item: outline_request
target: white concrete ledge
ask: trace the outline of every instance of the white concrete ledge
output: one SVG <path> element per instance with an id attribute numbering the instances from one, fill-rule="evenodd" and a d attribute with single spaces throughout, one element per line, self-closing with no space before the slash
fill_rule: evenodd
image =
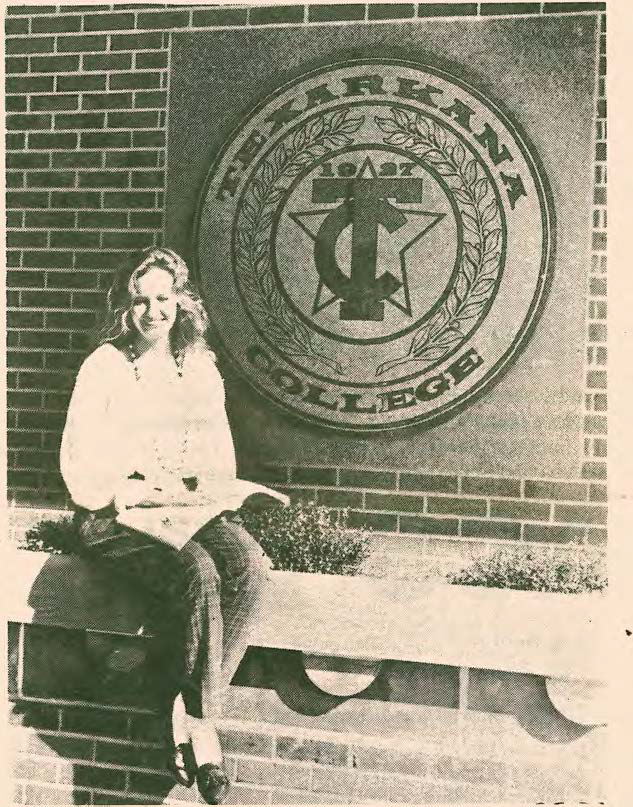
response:
<path id="1" fill-rule="evenodd" d="M 606 634 L 606 598 L 604 594 L 564 595 L 409 581 L 284 572 L 273 572 L 264 614 L 252 640 L 253 645 L 301 650 L 310 654 L 372 659 L 388 659 L 538 674 L 553 677 L 602 682 L 606 679 L 606 655 L 602 647 Z M 135 634 L 142 623 L 142 608 L 128 599 L 102 572 L 81 558 L 11 549 L 7 559 L 11 568 L 6 580 L 9 620 Z"/>

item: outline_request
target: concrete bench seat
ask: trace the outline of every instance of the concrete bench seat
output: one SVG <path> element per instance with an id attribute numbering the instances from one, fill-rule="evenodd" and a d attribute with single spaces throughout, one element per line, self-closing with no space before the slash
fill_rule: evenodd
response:
<path id="1" fill-rule="evenodd" d="M 256 646 L 297 650 L 316 655 L 379 660 L 386 659 L 488 669 L 597 682 L 606 680 L 605 653 L 600 650 L 606 634 L 606 597 L 601 594 L 566 595 L 450 585 L 439 583 L 309 574 L 275 571 L 271 575 L 266 605 L 252 642 Z M 143 623 L 143 604 L 135 594 L 106 576 L 103 569 L 82 558 L 11 549 L 8 558 L 10 570 L 6 580 L 9 620 L 128 634 L 137 634 Z"/>

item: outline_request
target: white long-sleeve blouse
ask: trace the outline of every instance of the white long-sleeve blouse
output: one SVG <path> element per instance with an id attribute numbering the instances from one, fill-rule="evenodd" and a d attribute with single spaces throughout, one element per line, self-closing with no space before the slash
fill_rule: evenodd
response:
<path id="1" fill-rule="evenodd" d="M 225 409 L 224 386 L 212 354 L 205 350 L 190 350 L 185 357 L 180 378 L 174 361 L 145 354 L 136 361 L 136 369 L 123 353 L 110 344 L 103 344 L 87 357 L 80 368 L 70 402 L 60 450 L 60 466 L 63 478 L 74 502 L 81 507 L 96 510 L 111 504 L 124 481 L 135 472 L 160 485 L 161 480 L 196 476 L 200 479 L 236 479 L 236 464 L 233 442 Z"/>

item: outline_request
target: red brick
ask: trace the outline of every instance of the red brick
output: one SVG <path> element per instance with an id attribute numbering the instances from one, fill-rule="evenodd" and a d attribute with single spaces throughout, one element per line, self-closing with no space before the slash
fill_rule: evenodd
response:
<path id="1" fill-rule="evenodd" d="M 79 70 L 80 59 L 79 55 L 70 55 L 68 56 L 51 56 L 31 57 L 30 61 L 31 71 L 38 73 L 66 73 L 75 72 Z"/>
<path id="2" fill-rule="evenodd" d="M 422 513 L 424 510 L 424 496 L 371 493 L 367 493 L 365 506 L 369 509 L 378 510 L 385 510 L 401 512 L 411 512 Z"/>
<path id="3" fill-rule="evenodd" d="M 586 479 L 603 480 L 607 478 L 607 467 L 606 462 L 594 462 L 592 461 L 583 463 L 582 470 L 582 477 Z"/>
<path id="4" fill-rule="evenodd" d="M 521 534 L 521 524 L 518 522 L 513 522 L 486 520 L 463 520 L 461 526 L 461 535 L 465 537 L 480 538 L 490 538 L 502 540 L 520 540 Z"/>
<path id="5" fill-rule="evenodd" d="M 351 487 L 394 490 L 396 486 L 396 472 L 380 471 L 345 469 L 339 470 L 339 482 L 340 486 Z"/>
<path id="6" fill-rule="evenodd" d="M 311 771 L 309 766 L 301 766 L 297 764 L 279 762 L 266 759 L 257 759 L 237 758 L 236 782 L 284 787 L 291 787 L 297 789 L 308 789 L 310 784 Z"/>
<path id="7" fill-rule="evenodd" d="M 72 268 L 73 264 L 73 255 L 71 252 L 43 251 L 34 252 L 26 251 L 23 254 L 23 267 L 46 268 L 51 268 L 55 267 L 64 268 Z"/>
<path id="8" fill-rule="evenodd" d="M 397 19 L 410 18 L 415 16 L 415 8 L 414 4 L 400 3 L 369 3 L 369 20 Z"/>
<path id="9" fill-rule="evenodd" d="M 268 788 L 257 788 L 250 786 L 244 786 L 236 784 L 231 787 L 223 803 L 227 805 L 260 805 L 269 803 L 271 796 L 271 790 Z M 295 804 L 294 794 L 291 794 L 287 803 Z M 280 803 L 278 800 L 272 803 Z"/>
<path id="10" fill-rule="evenodd" d="M 113 34 L 111 37 L 111 48 L 113 51 L 120 50 L 146 50 L 159 49 L 163 47 L 163 37 L 162 33 L 155 33 L 126 34 Z"/>
<path id="11" fill-rule="evenodd" d="M 132 144 L 135 148 L 158 147 L 165 147 L 165 131 L 134 131 L 132 134 Z"/>
<path id="12" fill-rule="evenodd" d="M 112 109 L 122 109 L 131 108 L 133 104 L 133 95 L 129 92 L 108 92 L 106 93 L 96 93 L 92 94 L 88 93 L 84 94 L 82 100 L 82 109 L 87 110 L 92 110 L 101 109 L 105 110 Z"/>
<path id="13" fill-rule="evenodd" d="M 162 212 L 138 212 L 130 211 L 130 227 L 136 227 L 140 229 L 153 229 L 160 230 L 162 226 Z"/>
<path id="14" fill-rule="evenodd" d="M 309 7 L 309 22 L 328 22 L 354 20 L 363 20 L 365 12 L 364 4 L 342 4 L 340 5 L 327 5 L 319 6 L 315 5 Z"/>
<path id="15" fill-rule="evenodd" d="M 76 36 L 57 36 L 57 52 L 63 52 L 103 51 L 107 48 L 107 37 L 104 35 L 80 35 Z"/>
<path id="16" fill-rule="evenodd" d="M 26 135 L 22 133 L 5 133 L 5 145 L 7 150 L 21 150 L 25 147 L 26 139 Z"/>
<path id="17" fill-rule="evenodd" d="M 135 68 L 140 70 L 147 69 L 163 69 L 167 67 L 168 63 L 167 53 L 159 52 L 145 53 L 141 52 L 135 54 L 135 60 L 134 64 Z"/>
<path id="18" fill-rule="evenodd" d="M 314 740 L 283 736 L 277 738 L 277 756 L 283 759 L 307 761 L 311 761 L 320 764 L 339 766 L 346 766 L 348 754 L 346 745 Z"/>
<path id="19" fill-rule="evenodd" d="M 33 785 L 26 783 L 25 799 L 27 804 L 35 805 L 38 804 L 55 805 L 82 804 L 91 804 L 90 792 L 76 788 L 59 788 L 45 787 Z"/>
<path id="20" fill-rule="evenodd" d="M 77 141 L 77 133 L 52 133 L 29 133 L 28 140 L 28 147 L 31 149 L 54 149 L 75 148 Z"/>
<path id="21" fill-rule="evenodd" d="M 566 543 L 583 540 L 585 530 L 581 527 L 575 527 L 555 525 L 529 524 L 524 524 L 523 541 L 550 543 Z"/>
<path id="22" fill-rule="evenodd" d="M 31 54 L 38 53 L 49 53 L 54 51 L 54 37 L 21 37 L 19 38 L 8 38 L 5 45 L 5 51 L 7 55 Z"/>
<path id="23" fill-rule="evenodd" d="M 134 89 L 153 89 L 160 88 L 161 84 L 161 73 L 157 71 L 136 71 L 127 73 L 114 73 L 110 75 L 109 82 L 109 90 Z"/>
<path id="24" fill-rule="evenodd" d="M 134 14 L 130 13 L 108 13 L 106 14 L 95 14 L 85 15 L 84 20 L 84 31 L 106 31 L 115 30 L 134 29 Z"/>
<path id="25" fill-rule="evenodd" d="M 458 480 L 456 476 L 404 473 L 403 471 L 400 475 L 400 489 L 410 491 L 446 493 L 456 493 L 458 490 Z"/>
<path id="26" fill-rule="evenodd" d="M 336 485 L 336 471 L 332 468 L 303 468 L 292 468 L 290 471 L 291 474 L 290 479 L 293 483 L 305 484 L 328 485 Z"/>
<path id="27" fill-rule="evenodd" d="M 52 124 L 52 119 L 51 115 L 37 114 L 8 114 L 6 117 L 6 127 L 10 130 L 22 130 L 29 131 L 46 129 L 50 129 Z"/>
<path id="28" fill-rule="evenodd" d="M 137 20 L 137 29 L 160 29 L 181 28 L 189 25 L 190 16 L 190 12 L 186 11 L 171 11 L 159 12 L 154 11 L 150 12 L 139 12 Z"/>
<path id="29" fill-rule="evenodd" d="M 81 17 L 77 15 L 58 15 L 56 16 L 51 16 L 35 17 L 32 21 L 31 27 L 32 33 L 64 33 L 77 32 L 81 30 Z"/>
<path id="30" fill-rule="evenodd" d="M 126 767 L 154 768 L 163 770 L 165 761 L 165 750 L 161 747 L 151 747 L 119 743 L 110 743 L 103 741 L 98 741 L 96 745 L 96 754 L 95 758 L 97 762 L 118 764 Z"/>
<path id="31" fill-rule="evenodd" d="M 159 152 L 154 150 L 146 150 L 142 151 L 119 151 L 111 152 L 106 154 L 106 167 L 156 167 L 158 163 L 158 158 Z"/>
<path id="32" fill-rule="evenodd" d="M 78 187 L 83 188 L 124 188 L 128 186 L 129 179 L 127 171 L 91 171 L 87 172 L 78 172 Z"/>
<path id="33" fill-rule="evenodd" d="M 20 232 L 7 231 L 6 243 L 8 248 L 31 247 L 45 247 L 47 244 L 47 234 L 43 232 L 24 231 Z"/>
<path id="34" fill-rule="evenodd" d="M 590 544 L 595 545 L 603 545 L 607 542 L 608 534 L 607 529 L 593 528 L 589 528 L 587 531 L 587 538 Z"/>
<path id="35" fill-rule="evenodd" d="M 68 272 L 56 270 L 55 272 L 48 272 L 46 282 L 47 289 L 59 288 L 64 289 L 85 289 L 98 288 L 98 274 L 93 272 L 77 271 Z"/>
<path id="36" fill-rule="evenodd" d="M 461 492 L 467 494 L 518 497 L 521 493 L 521 483 L 519 479 L 484 477 L 463 477 Z"/>
<path id="37" fill-rule="evenodd" d="M 54 783 L 56 780 L 56 768 L 54 763 L 22 756 L 16 760 L 13 771 L 15 778 L 43 782 L 49 782 Z"/>
<path id="38" fill-rule="evenodd" d="M 59 113 L 54 115 L 54 126 L 55 130 L 99 129 L 103 128 L 105 120 L 105 114 L 98 112 L 84 112 L 71 114 Z"/>
<path id="39" fill-rule="evenodd" d="M 99 168 L 102 164 L 102 155 L 94 152 L 78 151 L 73 152 L 56 152 L 51 155 L 52 159 L 53 167 L 58 168 Z"/>
<path id="40" fill-rule="evenodd" d="M 27 288 L 40 288 L 44 286 L 45 278 L 45 272 L 29 270 L 23 271 L 7 270 L 7 286 L 13 289 L 22 287 Z"/>
<path id="41" fill-rule="evenodd" d="M 583 524 L 605 524 L 607 519 L 607 508 L 588 505 L 556 505 L 554 511 L 554 520 L 560 522 L 567 522 Z"/>
<path id="42" fill-rule="evenodd" d="M 29 33 L 29 19 L 5 19 L 5 35 L 25 34 Z"/>
<path id="43" fill-rule="evenodd" d="M 370 528 L 379 531 L 396 531 L 398 518 L 395 514 L 377 513 L 362 512 L 357 510 L 352 510 L 349 514 L 349 519 L 348 523 L 350 528 Z"/>
<path id="44" fill-rule="evenodd" d="M 105 90 L 107 78 L 105 74 L 98 75 L 59 76 L 57 78 L 57 91 L 61 92 L 70 91 Z"/>
<path id="45" fill-rule="evenodd" d="M 595 502 L 606 502 L 608 497 L 607 486 L 603 484 L 591 484 L 589 491 L 589 500 Z"/>
<path id="46" fill-rule="evenodd" d="M 24 185 L 24 172 L 9 171 L 5 173 L 5 184 L 7 188 L 22 188 Z M 20 265 L 18 263 L 11 265 Z"/>
<path id="47" fill-rule="evenodd" d="M 273 753 L 273 738 L 267 735 L 250 732 L 231 730 L 220 730 L 220 736 L 222 747 L 225 753 L 230 753 L 245 754 L 253 756 L 272 757 Z"/>
<path id="48" fill-rule="evenodd" d="M 144 232 L 126 231 L 122 232 L 103 233 L 103 247 L 107 249 L 130 248 L 142 248 L 151 244 L 151 236 Z"/>
<path id="49" fill-rule="evenodd" d="M 50 233 L 50 243 L 51 247 L 59 247 L 82 248 L 99 247 L 100 243 L 100 237 L 98 232 L 83 232 L 75 230 L 71 230 L 66 232 L 62 231 Z"/>
<path id="50" fill-rule="evenodd" d="M 53 207 L 60 208 L 91 208 L 100 207 L 100 195 L 98 192 L 86 191 L 54 191 L 51 195 L 51 203 Z"/>
<path id="51" fill-rule="evenodd" d="M 30 187 L 69 188 L 74 186 L 75 182 L 75 176 L 73 172 L 53 171 L 48 172 L 42 171 L 32 171 L 27 174 L 27 185 Z"/>
<path id="52" fill-rule="evenodd" d="M 453 515 L 462 515 L 485 516 L 487 512 L 487 505 L 485 500 L 481 499 L 464 499 L 453 497 L 428 497 L 427 508 L 429 513 Z"/>
<path id="53" fill-rule="evenodd" d="M 509 500 L 492 500 L 490 514 L 493 517 L 505 518 L 525 520 L 532 520 L 547 521 L 550 515 L 551 505 L 543 503 Z"/>
<path id="54" fill-rule="evenodd" d="M 80 139 L 80 144 L 82 148 L 95 148 L 99 149 L 110 148 L 130 148 L 132 141 L 130 132 L 118 132 L 90 132 L 82 133 Z"/>
<path id="55" fill-rule="evenodd" d="M 457 518 L 433 518 L 421 516 L 404 516 L 400 516 L 399 531 L 424 534 L 439 535 L 450 535 L 455 536 L 459 535 L 458 522 Z"/>
<path id="56" fill-rule="evenodd" d="M 561 482 L 550 480 L 544 480 L 540 481 L 532 480 L 526 480 L 525 485 L 525 494 L 526 498 L 578 501 L 582 501 L 586 499 L 587 493 L 587 487 L 586 483 L 580 482 Z"/>
<path id="57" fill-rule="evenodd" d="M 314 766 L 312 788 L 315 793 L 333 793 L 351 795 L 358 775 L 354 769 L 343 769 L 335 770 L 321 766 Z"/>
<path id="58" fill-rule="evenodd" d="M 107 124 L 109 128 L 121 128 L 125 129 L 138 128 L 156 128 L 159 124 L 158 111 L 143 111 L 139 112 L 107 112 Z"/>
<path id="59" fill-rule="evenodd" d="M 50 155 L 38 153 L 10 153 L 6 154 L 6 168 L 49 168 Z"/>
<path id="60" fill-rule="evenodd" d="M 6 80 L 5 88 L 7 93 L 24 93 L 47 92 L 52 92 L 54 88 L 54 76 L 17 76 L 13 77 L 9 76 Z"/>
<path id="61" fill-rule="evenodd" d="M 294 6 L 251 7 L 249 21 L 251 25 L 302 23 L 304 18 L 304 7 L 299 5 Z"/>
<path id="62" fill-rule="evenodd" d="M 143 188 L 163 190 L 165 177 L 163 171 L 132 171 L 130 178 L 130 184 L 131 188 Z"/>
<path id="63" fill-rule="evenodd" d="M 78 212 L 78 227 L 83 228 L 116 229 L 127 227 L 127 213 L 123 212 L 115 212 L 100 211 L 96 212 Z"/>
<path id="64" fill-rule="evenodd" d="M 5 110 L 8 112 L 26 112 L 27 108 L 27 100 L 26 96 L 8 95 L 5 98 Z"/>
<path id="65" fill-rule="evenodd" d="M 164 90 L 153 90 L 155 91 L 140 92 L 136 92 L 135 97 L 135 106 L 138 108 L 156 108 L 165 109 L 167 105 L 167 92 Z"/>
<path id="66" fill-rule="evenodd" d="M 237 26 L 245 24 L 247 19 L 247 14 L 246 9 L 226 8 L 214 8 L 216 9 L 201 10 L 193 12 L 192 24 L 194 27 L 217 26 Z"/>
<path id="67" fill-rule="evenodd" d="M 48 211 L 44 212 L 26 211 L 25 227 L 34 227 L 51 228 L 64 227 L 73 227 L 75 223 L 75 212 Z"/>
<path id="68" fill-rule="evenodd" d="M 317 492 L 317 499 L 319 504 L 329 507 L 362 507 L 362 493 L 355 491 L 333 490 L 322 490 Z"/>

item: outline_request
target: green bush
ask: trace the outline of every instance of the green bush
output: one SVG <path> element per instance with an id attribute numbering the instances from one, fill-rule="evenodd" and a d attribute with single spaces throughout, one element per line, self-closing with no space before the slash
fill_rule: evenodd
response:
<path id="1" fill-rule="evenodd" d="M 23 548 L 35 551 L 44 551 L 56 554 L 78 554 L 81 550 L 80 537 L 71 516 L 65 516 L 58 520 L 44 520 L 36 524 L 25 533 Z"/>
<path id="2" fill-rule="evenodd" d="M 500 549 L 477 559 L 461 570 L 448 576 L 448 581 L 454 584 L 561 593 L 578 593 L 601 590 L 607 586 L 606 560 L 603 553 L 591 547 L 578 545 L 565 550 L 545 549 L 538 550 L 525 546 Z"/>
<path id="3" fill-rule="evenodd" d="M 370 552 L 368 531 L 348 531 L 348 514 L 345 509 L 338 514 L 324 507 L 309 503 L 296 503 L 284 507 L 280 506 L 254 511 L 244 508 L 241 512 L 245 527 L 259 542 L 272 561 L 275 569 L 290 571 L 353 575 L 357 573 Z"/>
<path id="4" fill-rule="evenodd" d="M 352 575 L 357 573 L 370 552 L 368 531 L 347 531 L 347 510 L 337 514 L 316 505 L 299 503 L 283 507 L 276 504 L 272 507 L 244 507 L 239 511 L 245 527 L 259 542 L 272 561 L 275 569 L 294 571 Z M 76 555 L 81 552 L 81 541 L 71 517 L 62 517 L 59 521 L 44 520 L 26 532 L 24 544 L 26 549 Z"/>

